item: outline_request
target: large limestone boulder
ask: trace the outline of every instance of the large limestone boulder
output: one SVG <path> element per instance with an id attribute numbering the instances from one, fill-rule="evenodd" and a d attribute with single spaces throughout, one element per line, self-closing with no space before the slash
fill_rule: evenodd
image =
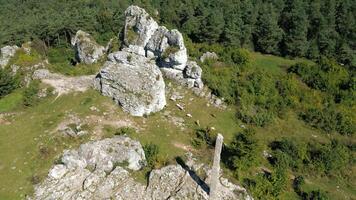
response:
<path id="1" fill-rule="evenodd" d="M 67 200 L 71 199 L 75 200 L 80 199 L 110 199 L 110 197 L 117 199 L 138 199 L 143 196 L 144 186 L 135 182 L 129 175 L 129 173 L 125 168 L 133 170 L 141 169 L 145 162 L 145 157 L 144 152 L 140 143 L 125 136 L 116 136 L 116 137 L 95 142 L 91 142 L 81 145 L 78 150 L 66 150 L 61 160 L 61 164 L 53 166 L 49 173 L 47 178 L 41 183 L 35 187 L 35 191 L 33 199 L 40 200 L 64 199 Z"/>
<path id="2" fill-rule="evenodd" d="M 141 116 L 159 111 L 166 105 L 165 92 L 165 84 L 161 72 L 155 63 L 151 60 L 145 57 L 136 54 L 122 51 L 109 55 L 109 61 L 107 61 L 95 79 L 95 88 L 99 90 L 103 95 L 111 97 L 120 105 L 122 106 L 123 110 L 135 116 Z"/>
<path id="3" fill-rule="evenodd" d="M 125 13 L 126 18 L 125 22 L 124 37 L 123 39 L 126 46 L 123 50 L 129 52 L 141 55 L 151 59 L 151 58 L 156 60 L 156 64 L 161 68 L 166 77 L 175 77 L 174 81 L 179 79 L 179 83 L 193 87 L 202 88 L 203 84 L 200 78 L 188 77 L 184 74 L 186 68 L 191 66 L 188 62 L 188 57 L 187 50 L 184 44 L 184 39 L 181 33 L 177 29 L 169 30 L 163 26 L 159 26 L 155 20 L 143 9 L 136 6 L 129 6 Z"/>
<path id="4" fill-rule="evenodd" d="M 61 199 L 65 200 L 104 199 L 127 200 L 137 199 L 142 200 L 209 200 L 209 184 L 210 174 L 208 168 L 199 164 L 188 161 L 184 168 L 180 165 L 171 165 L 151 171 L 149 176 L 148 185 L 137 182 L 131 177 L 130 172 L 126 169 L 139 170 L 145 162 L 144 154 L 140 143 L 125 136 L 118 136 L 113 138 L 84 144 L 77 150 L 66 150 L 62 158 L 61 163 L 53 166 L 45 180 L 39 184 L 35 186 L 35 191 L 32 198 L 36 200 L 46 200 Z M 218 185 L 218 199 L 225 200 L 253 200 L 253 198 L 247 194 L 246 190 L 228 181 L 227 179 L 220 177 L 220 181 Z M 207 172 L 207 179 L 201 179 L 195 172 L 195 168 Z"/>
<path id="5" fill-rule="evenodd" d="M 151 17 L 149 15 L 145 10 L 137 6 L 129 6 L 125 12 L 125 16 L 124 39 L 124 43 L 131 49 L 135 51 L 135 53 L 145 56 L 145 53 L 144 49 L 149 40 L 154 33 L 158 26 L 157 22 Z"/>
<path id="6" fill-rule="evenodd" d="M 14 56 L 16 52 L 16 51 L 20 48 L 15 45 L 13 46 L 6 46 L 2 48 L 1 48 L 0 52 L 1 50 L 0 59 L 0 67 L 3 68 L 7 65 L 10 59 Z"/>
<path id="7" fill-rule="evenodd" d="M 72 39 L 71 42 L 74 47 L 76 52 L 76 56 L 79 62 L 82 62 L 86 64 L 92 64 L 98 61 L 105 53 L 105 48 L 102 46 L 96 43 L 96 42 L 91 36 L 91 35 L 83 31 L 79 30 L 76 34 Z"/>
<path id="8" fill-rule="evenodd" d="M 184 70 L 188 59 L 187 52 L 186 48 L 184 44 L 184 40 L 182 35 L 179 31 L 175 29 L 170 31 L 165 27 L 162 26 L 157 29 L 150 39 L 146 47 L 146 54 L 149 58 L 154 56 L 158 58 L 158 62 L 160 67 L 167 67 L 174 68 L 180 70 Z"/>

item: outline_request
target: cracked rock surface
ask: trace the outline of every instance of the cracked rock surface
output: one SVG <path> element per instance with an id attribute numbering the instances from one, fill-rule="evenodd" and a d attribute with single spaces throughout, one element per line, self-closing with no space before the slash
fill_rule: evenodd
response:
<path id="1" fill-rule="evenodd" d="M 76 150 L 66 150 L 63 155 L 61 160 L 61 164 L 54 165 L 43 182 L 35 186 L 35 194 L 27 199 L 46 200 L 61 199 L 65 200 L 92 199 L 98 199 L 133 200 L 131 199 L 150 200 L 208 200 L 209 186 L 209 172 L 208 168 L 203 168 L 207 173 L 207 179 L 203 180 L 198 177 L 192 169 L 197 168 L 185 166 L 184 168 L 180 165 L 171 165 L 158 169 L 153 170 L 149 176 L 148 185 L 137 182 L 130 175 L 130 170 L 140 170 L 145 163 L 145 156 L 142 147 L 140 143 L 125 136 L 117 136 L 113 138 L 84 144 Z M 245 189 L 233 184 L 224 178 L 220 177 L 219 191 L 219 199 L 226 200 L 252 200 Z"/>

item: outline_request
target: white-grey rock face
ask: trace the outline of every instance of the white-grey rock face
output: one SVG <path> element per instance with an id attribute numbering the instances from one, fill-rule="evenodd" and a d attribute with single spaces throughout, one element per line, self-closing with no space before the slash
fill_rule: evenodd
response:
<path id="1" fill-rule="evenodd" d="M 205 62 L 207 60 L 217 60 L 219 58 L 217 54 L 214 52 L 206 52 L 200 57 L 200 61 L 203 62 Z"/>
<path id="2" fill-rule="evenodd" d="M 180 80 L 179 83 L 193 87 L 201 88 L 203 84 L 200 78 L 189 77 L 184 74 L 185 69 L 190 67 L 188 60 L 187 50 L 184 44 L 184 39 L 181 33 L 177 29 L 169 30 L 163 26 L 159 26 L 149 14 L 143 9 L 136 6 L 129 6 L 125 13 L 126 17 L 124 35 L 124 42 L 126 45 L 125 51 L 141 55 L 150 58 L 155 59 L 157 64 L 162 70 L 163 73 L 168 72 L 167 77 L 173 77 L 172 73 L 181 73 L 173 80 Z"/>
<path id="3" fill-rule="evenodd" d="M 141 116 L 159 111 L 166 105 L 165 92 L 165 84 L 161 72 L 154 62 L 147 58 L 136 54 L 121 51 L 108 55 L 109 61 L 106 62 L 96 78 L 95 83 L 95 88 L 99 90 L 103 95 L 111 97 L 120 105 L 122 106 L 123 110 L 135 116 Z"/>
<path id="4" fill-rule="evenodd" d="M 144 186 L 136 183 L 129 176 L 129 172 L 124 169 L 139 170 L 145 163 L 145 157 L 144 152 L 140 143 L 125 136 L 116 136 L 116 137 L 95 142 L 91 142 L 81 145 L 78 150 L 66 150 L 61 160 L 62 163 L 54 166 L 50 170 L 47 178 L 41 183 L 35 186 L 35 191 L 33 199 L 40 200 L 45 200 L 61 199 L 66 200 L 71 199 L 75 200 L 80 199 L 106 199 L 121 195 L 122 198 L 114 198 L 117 199 L 131 199 L 131 197 L 137 197 L 142 196 L 138 192 L 144 192 Z"/>
<path id="5" fill-rule="evenodd" d="M 149 15 L 145 10 L 136 6 L 129 6 L 125 12 L 125 17 L 124 40 L 125 44 L 131 49 L 135 49 L 135 53 L 139 54 L 144 56 L 145 54 L 144 48 L 155 31 L 158 27 L 157 22 L 151 17 Z"/>
<path id="6" fill-rule="evenodd" d="M 10 60 L 14 55 L 15 55 L 16 51 L 20 48 L 15 45 L 13 46 L 6 46 L 2 48 L 1 47 L 0 62 L 0 67 L 3 68 L 7 65 Z"/>
<path id="7" fill-rule="evenodd" d="M 81 145 L 78 150 L 66 150 L 62 158 L 62 163 L 54 166 L 50 170 L 46 179 L 35 187 L 35 191 L 32 198 L 36 200 L 49 200 L 60 199 L 67 200 L 90 199 L 141 200 L 209 200 L 209 172 L 207 172 L 208 177 L 206 180 L 202 180 L 190 169 L 183 168 L 179 165 L 171 165 L 158 169 L 153 170 L 150 174 L 147 186 L 137 182 L 131 177 L 129 172 L 125 168 L 130 168 L 134 170 L 140 169 L 145 161 L 144 154 L 140 143 L 125 136 L 118 136 L 113 138 Z M 245 189 L 233 184 L 224 178 L 220 177 L 218 197 L 222 200 L 252 200 Z M 204 166 L 202 170 L 207 171 Z"/>
<path id="8" fill-rule="evenodd" d="M 182 34 L 178 30 L 174 29 L 170 31 L 165 27 L 161 25 L 155 32 L 150 39 L 146 47 L 146 55 L 149 57 L 157 57 L 158 61 L 160 67 L 165 67 L 172 68 L 180 70 L 184 70 L 188 59 L 187 52 Z"/>
<path id="9" fill-rule="evenodd" d="M 98 61 L 105 53 L 105 48 L 102 46 L 96 43 L 96 42 L 91 36 L 91 35 L 83 31 L 79 30 L 74 37 L 73 37 L 71 42 L 74 47 L 76 52 L 76 56 L 78 60 L 78 61 L 82 62 L 86 64 L 92 64 Z"/>

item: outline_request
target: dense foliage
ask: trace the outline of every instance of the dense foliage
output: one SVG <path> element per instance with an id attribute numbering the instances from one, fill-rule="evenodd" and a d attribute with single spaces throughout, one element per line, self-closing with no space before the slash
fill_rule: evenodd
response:
<path id="1" fill-rule="evenodd" d="M 163 23 L 170 27 L 176 27 L 187 35 L 195 42 L 221 43 L 230 46 L 235 46 L 252 49 L 266 53 L 304 57 L 317 58 L 321 55 L 337 58 L 338 61 L 346 65 L 355 66 L 356 30 L 355 17 L 356 2 L 351 0 L 328 0 L 324 1 L 318 0 L 229 0 L 225 1 L 209 0 L 174 1 L 152 0 L 126 0 L 122 1 L 108 0 L 81 0 L 77 1 L 65 0 L 61 1 L 53 0 L 42 1 L 38 0 L 2 0 L 0 10 L 0 44 L 13 43 L 20 44 L 25 41 L 37 39 L 41 40 L 48 46 L 58 45 L 69 41 L 72 34 L 81 29 L 93 34 L 100 43 L 106 42 L 120 31 L 123 25 L 123 14 L 128 5 L 133 4 L 142 6 Z M 159 14 L 155 16 L 157 10 Z"/>
<path id="2" fill-rule="evenodd" d="M 19 84 L 17 79 L 18 78 L 11 75 L 11 71 L 8 69 L 4 69 L 0 68 L 0 98 L 6 95 L 11 93 L 13 90 L 17 88 Z"/>

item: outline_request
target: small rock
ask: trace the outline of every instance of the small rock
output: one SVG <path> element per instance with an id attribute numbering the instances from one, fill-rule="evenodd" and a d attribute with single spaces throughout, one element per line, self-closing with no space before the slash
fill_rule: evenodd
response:
<path id="1" fill-rule="evenodd" d="M 192 115 L 188 113 L 189 114 L 186 114 L 187 117 L 192 118 Z"/>
<path id="2" fill-rule="evenodd" d="M 181 110 L 184 110 L 184 107 L 182 105 L 178 104 L 175 105 Z"/>

